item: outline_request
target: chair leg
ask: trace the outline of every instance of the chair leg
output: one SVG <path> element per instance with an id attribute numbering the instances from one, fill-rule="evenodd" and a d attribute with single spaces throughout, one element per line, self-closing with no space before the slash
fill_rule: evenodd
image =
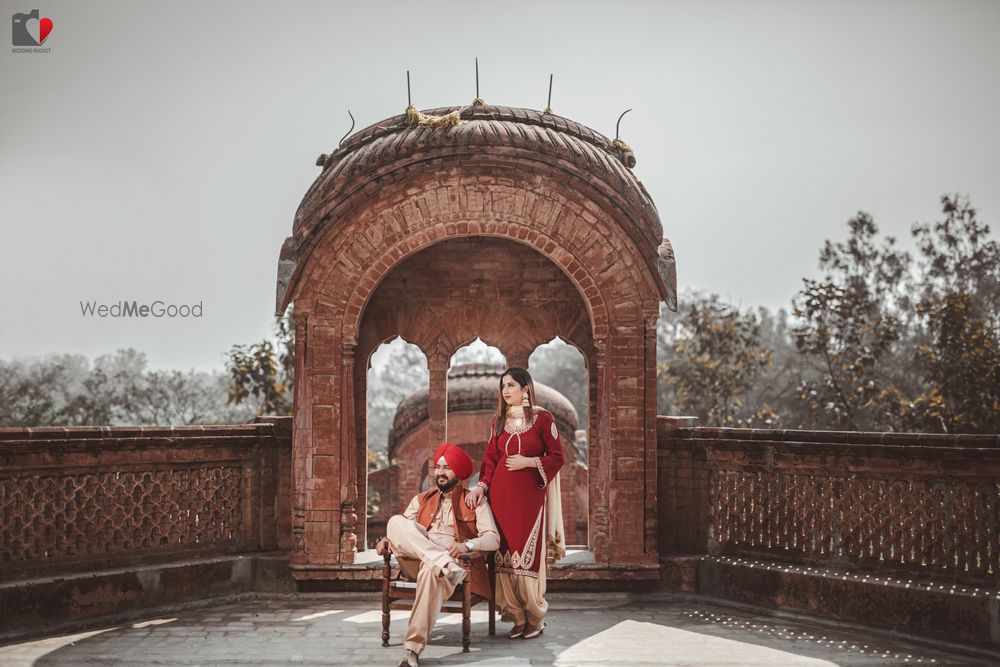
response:
<path id="1" fill-rule="evenodd" d="M 488 634 L 491 636 L 495 636 L 496 632 L 496 621 L 495 617 L 496 611 L 496 605 L 494 600 L 490 599 L 488 603 Z"/>
<path id="2" fill-rule="evenodd" d="M 382 647 L 389 647 L 390 609 L 389 591 L 391 573 L 388 555 L 385 558 L 382 592 Z"/>
<path id="3" fill-rule="evenodd" d="M 488 602 L 488 614 L 489 612 L 488 627 L 490 636 L 495 636 L 496 632 L 496 582 L 495 559 L 495 552 L 488 555 L 487 560 L 488 575 L 491 589 L 491 597 Z"/>
<path id="4" fill-rule="evenodd" d="M 383 609 L 382 616 L 382 647 L 388 647 L 390 635 L 389 631 L 390 623 L 390 614 L 387 609 Z"/>
<path id="5" fill-rule="evenodd" d="M 463 652 L 470 652 L 471 614 L 471 588 L 468 576 L 463 583 L 463 618 L 462 622 L 463 634 Z"/>

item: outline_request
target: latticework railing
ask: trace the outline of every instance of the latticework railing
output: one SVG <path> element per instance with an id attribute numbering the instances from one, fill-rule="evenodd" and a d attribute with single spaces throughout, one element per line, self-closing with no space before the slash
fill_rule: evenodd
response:
<path id="1" fill-rule="evenodd" d="M 996 584 L 1000 573 L 1000 439 L 995 436 L 949 436 L 673 427 L 670 421 L 660 418 L 660 522 L 672 520 L 678 525 L 660 530 L 667 547 L 812 565 L 902 573 L 917 577 Z"/>
<path id="2" fill-rule="evenodd" d="M 279 434 L 272 422 L 247 425 L 167 428 L 41 429 L 0 429 L 0 579 L 52 571 L 86 569 L 196 554 L 229 553 L 275 548 L 279 540 L 278 523 L 288 524 L 287 509 L 280 508 L 280 477 L 286 475 L 291 443 L 286 434 Z"/>

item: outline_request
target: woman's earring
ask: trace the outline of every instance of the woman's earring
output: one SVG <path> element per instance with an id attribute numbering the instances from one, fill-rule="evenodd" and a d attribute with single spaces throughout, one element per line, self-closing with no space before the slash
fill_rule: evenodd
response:
<path id="1" fill-rule="evenodd" d="M 530 405 L 529 399 L 529 395 L 526 391 L 523 395 L 522 406 L 525 407 L 529 407 Z"/>

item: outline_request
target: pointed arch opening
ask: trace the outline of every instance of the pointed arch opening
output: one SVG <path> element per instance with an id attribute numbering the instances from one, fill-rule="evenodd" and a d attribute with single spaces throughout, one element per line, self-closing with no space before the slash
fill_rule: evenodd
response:
<path id="1" fill-rule="evenodd" d="M 427 356 L 419 345 L 409 342 L 399 335 L 378 345 L 368 356 L 365 409 L 366 433 L 366 515 L 365 541 L 370 547 L 382 535 L 388 518 L 399 511 L 400 502 L 404 502 L 399 496 L 398 489 L 411 487 L 412 466 L 408 465 L 413 454 L 407 448 L 397 451 L 393 430 L 396 417 L 407 408 L 403 404 L 407 398 L 422 387 L 426 387 L 429 375 Z"/>
<path id="2" fill-rule="evenodd" d="M 564 525 L 567 547 L 581 549 L 590 549 L 588 532 L 589 518 L 589 506 L 588 417 L 591 412 L 590 378 L 586 358 L 580 349 L 556 335 L 549 341 L 535 347 L 528 359 L 528 369 L 536 383 L 549 387 L 554 393 L 546 407 L 555 417 L 567 457 L 560 475 Z"/>
<path id="3" fill-rule="evenodd" d="M 477 336 L 474 340 L 456 349 L 450 358 L 449 369 L 460 365 L 473 364 L 481 364 L 506 366 L 507 358 L 497 346 L 485 342 L 481 337 Z"/>

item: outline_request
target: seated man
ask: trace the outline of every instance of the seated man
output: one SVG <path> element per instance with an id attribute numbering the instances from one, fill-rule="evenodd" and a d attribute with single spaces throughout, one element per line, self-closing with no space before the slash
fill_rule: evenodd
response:
<path id="1" fill-rule="evenodd" d="M 403 667 L 415 667 L 442 605 L 466 577 L 466 571 L 454 558 L 472 551 L 495 551 L 499 546 L 499 536 L 491 511 L 486 503 L 475 509 L 468 508 L 464 500 L 467 489 L 460 483 L 473 473 L 473 463 L 468 454 L 456 445 L 442 442 L 435 454 L 434 478 L 437 486 L 414 497 L 402 515 L 395 515 L 387 522 L 387 536 L 376 545 L 377 554 L 395 553 L 400 568 L 407 577 L 416 580 L 416 594 L 404 643 L 404 654 L 399 664 Z M 473 560 L 471 586 L 474 593 L 485 598 L 492 597 L 484 558 Z"/>

